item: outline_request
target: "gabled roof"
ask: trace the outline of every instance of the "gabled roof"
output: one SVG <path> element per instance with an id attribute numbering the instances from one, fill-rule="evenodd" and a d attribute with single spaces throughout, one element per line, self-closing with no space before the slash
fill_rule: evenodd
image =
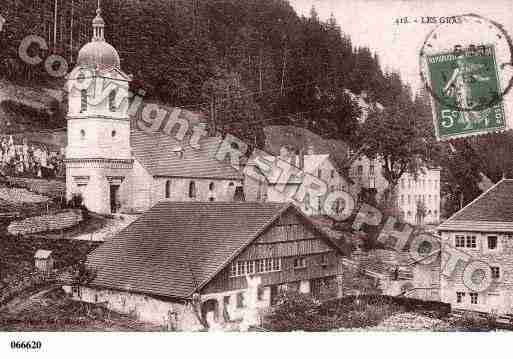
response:
<path id="1" fill-rule="evenodd" d="M 321 234 L 331 244 L 330 239 L 291 204 L 275 203 L 241 202 L 160 202 L 114 237 L 100 246 L 88 256 L 88 265 L 97 269 L 97 275 L 90 285 L 175 298 L 187 298 L 207 283 L 228 264 L 253 240 L 257 237 L 286 211 L 294 211 Z"/>
<path id="2" fill-rule="evenodd" d="M 513 179 L 503 179 L 476 198 L 476 199 L 456 213 L 438 227 L 438 230 L 469 231 L 485 231 L 508 232 L 513 232 Z"/>
<path id="3" fill-rule="evenodd" d="M 34 256 L 35 259 L 47 259 L 51 256 L 52 252 L 51 250 L 45 250 L 39 249 L 41 250 L 37 250 Z"/>
<path id="4" fill-rule="evenodd" d="M 190 146 L 187 140 L 181 142 L 166 134 L 159 131 L 149 134 L 137 128 L 137 126 L 131 126 L 131 145 L 134 156 L 150 174 L 154 176 L 197 178 L 226 179 L 242 180 L 243 176 L 240 172 L 230 165 L 229 160 L 219 162 L 216 158 L 217 151 L 222 142 L 222 138 L 218 137 L 203 137 L 199 142 L 199 150 Z"/>

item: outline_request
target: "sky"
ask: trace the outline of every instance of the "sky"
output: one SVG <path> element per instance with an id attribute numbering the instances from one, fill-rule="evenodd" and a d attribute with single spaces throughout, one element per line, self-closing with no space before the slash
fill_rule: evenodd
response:
<path id="1" fill-rule="evenodd" d="M 509 34 L 513 36 L 513 0 L 356 0 L 288 0 L 300 15 L 308 16 L 313 5 L 321 18 L 325 20 L 333 13 L 343 32 L 350 35 L 354 46 L 367 46 L 379 56 L 382 66 L 386 70 L 399 71 L 403 79 L 411 85 L 414 90 L 418 89 L 422 84 L 419 66 L 419 52 L 430 31 L 438 25 L 417 23 L 401 24 L 396 24 L 396 18 L 408 16 L 410 20 L 422 16 L 431 16 L 442 17 L 473 13 L 477 14 L 500 23 Z"/>

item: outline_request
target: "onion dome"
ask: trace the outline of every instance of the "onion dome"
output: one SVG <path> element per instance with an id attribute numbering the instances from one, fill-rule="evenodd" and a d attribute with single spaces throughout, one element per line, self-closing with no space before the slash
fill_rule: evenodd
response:
<path id="1" fill-rule="evenodd" d="M 120 60 L 119 55 L 115 48 L 104 40 L 104 31 L 105 23 L 101 15 L 101 9 L 98 7 L 96 16 L 93 20 L 93 35 L 92 40 L 81 48 L 78 54 L 77 63 L 78 66 L 84 66 L 103 69 L 108 68 L 120 68 Z"/>

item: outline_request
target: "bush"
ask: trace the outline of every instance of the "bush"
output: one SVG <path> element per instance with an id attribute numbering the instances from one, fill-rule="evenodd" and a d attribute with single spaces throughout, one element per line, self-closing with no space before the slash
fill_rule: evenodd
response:
<path id="1" fill-rule="evenodd" d="M 320 315 L 318 311 L 320 303 L 314 299 L 311 295 L 301 293 L 293 291 L 286 291 L 277 297 L 277 304 L 272 308 L 271 313 L 265 319 L 264 328 L 274 331 L 292 331 L 296 330 L 311 331 L 325 331 L 333 328 L 333 322 L 330 318 Z"/>

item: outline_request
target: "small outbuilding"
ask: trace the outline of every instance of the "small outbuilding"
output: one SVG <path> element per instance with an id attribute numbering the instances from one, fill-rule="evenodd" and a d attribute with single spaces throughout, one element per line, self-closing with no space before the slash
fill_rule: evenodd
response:
<path id="1" fill-rule="evenodd" d="M 54 260 L 52 252 L 53 251 L 40 249 L 41 250 L 37 250 L 34 256 L 35 263 L 35 267 L 40 271 L 45 273 L 49 273 L 53 270 L 54 264 Z"/>

